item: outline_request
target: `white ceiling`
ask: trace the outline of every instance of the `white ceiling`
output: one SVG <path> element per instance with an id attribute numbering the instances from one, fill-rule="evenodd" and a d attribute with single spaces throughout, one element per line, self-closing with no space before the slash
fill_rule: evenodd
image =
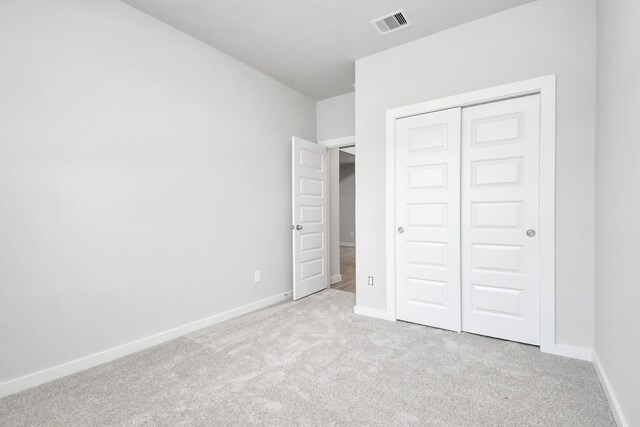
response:
<path id="1" fill-rule="evenodd" d="M 290 86 L 316 99 L 323 99 L 353 91 L 355 60 L 436 32 L 532 1 L 528 0 L 240 0 L 122 0 L 127 3 L 220 50 Z M 371 20 L 395 11 L 403 8 L 412 26 L 381 37 L 370 24 Z"/>

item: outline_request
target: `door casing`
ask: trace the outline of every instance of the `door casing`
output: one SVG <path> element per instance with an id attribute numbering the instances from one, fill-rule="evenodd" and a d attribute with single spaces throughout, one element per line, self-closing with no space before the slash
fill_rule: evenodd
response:
<path id="1" fill-rule="evenodd" d="M 535 94 L 540 94 L 540 231 L 540 257 L 540 348 L 542 352 L 558 354 L 555 327 L 556 320 L 555 309 L 555 204 L 556 86 L 556 74 L 494 87 L 388 110 L 386 114 L 386 304 L 386 318 L 396 320 L 396 250 L 395 219 L 396 133 L 395 124 L 397 119 L 459 107 L 466 107 Z"/>

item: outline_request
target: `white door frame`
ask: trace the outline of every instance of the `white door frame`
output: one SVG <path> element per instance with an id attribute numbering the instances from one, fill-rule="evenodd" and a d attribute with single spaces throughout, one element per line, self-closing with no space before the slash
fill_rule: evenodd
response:
<path id="1" fill-rule="evenodd" d="M 329 149 L 337 149 L 347 147 L 356 147 L 355 135 L 350 136 L 328 139 L 318 141 L 318 144 L 326 147 Z M 329 259 L 331 262 L 332 256 L 332 248 L 335 243 L 331 239 L 331 230 L 332 224 L 330 216 L 328 223 L 330 232 L 328 241 L 329 249 Z M 330 273 L 329 275 L 329 282 L 328 287 L 330 287 L 334 282 Z M 331 196 L 329 199 L 329 210 L 331 213 Z M 339 279 L 335 283 L 342 281 L 341 273 Z M 356 206 L 355 210 L 357 216 L 357 196 L 356 199 Z M 338 241 L 338 254 L 340 251 L 340 245 Z M 329 266 L 330 272 L 332 267 L 330 262 Z M 356 187 L 356 195 L 357 193 L 357 185 Z M 330 175 L 330 180 L 332 179 Z M 356 227 L 357 229 L 357 222 Z"/>
<path id="2" fill-rule="evenodd" d="M 345 137 L 335 138 L 331 139 L 327 139 L 319 141 L 318 144 L 322 145 L 330 149 L 333 148 L 339 148 L 355 146 L 356 145 L 355 136 L 347 136 Z"/>
<path id="3" fill-rule="evenodd" d="M 540 348 L 542 352 L 556 353 L 555 312 L 555 164 L 556 126 L 556 75 L 541 77 L 480 90 L 416 104 L 387 110 L 386 115 L 386 286 L 387 317 L 396 320 L 396 304 L 395 189 L 396 160 L 395 155 L 395 123 L 396 119 L 458 107 L 465 107 L 517 97 L 540 93 L 540 231 L 540 272 Z"/>

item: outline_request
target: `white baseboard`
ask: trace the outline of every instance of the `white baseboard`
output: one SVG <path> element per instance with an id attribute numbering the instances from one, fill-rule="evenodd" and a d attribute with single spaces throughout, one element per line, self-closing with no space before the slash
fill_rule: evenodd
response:
<path id="1" fill-rule="evenodd" d="M 359 306 L 354 306 L 354 314 L 385 320 L 392 321 L 396 321 L 396 319 L 392 317 L 384 310 L 373 309 L 371 308 Z"/>
<path id="2" fill-rule="evenodd" d="M 588 361 L 592 361 L 593 350 L 585 348 L 562 344 L 556 344 L 549 348 L 543 348 L 542 350 L 546 353 L 552 354 L 565 357 Z"/>
<path id="3" fill-rule="evenodd" d="M 601 363 L 595 350 L 593 353 L 593 362 L 594 368 L 602 386 L 610 406 L 614 418 L 618 426 L 619 427 L 628 427 L 629 425 L 626 420 L 619 402 L 615 394 L 611 384 Z"/>
<path id="4" fill-rule="evenodd" d="M 336 275 L 335 275 L 330 278 L 330 283 L 331 285 L 342 281 L 342 275 L 340 274 Z"/>
<path id="5" fill-rule="evenodd" d="M 355 243 L 345 242 L 340 242 L 340 246 L 347 247 L 354 247 L 356 246 Z"/>
<path id="6" fill-rule="evenodd" d="M 4 382 L 0 384 L 0 397 L 10 395 L 87 369 L 116 359 L 154 346 L 198 330 L 269 306 L 291 298 L 291 292 L 279 294 L 248 304 L 196 321 L 128 343 L 96 353 L 59 365 Z"/>

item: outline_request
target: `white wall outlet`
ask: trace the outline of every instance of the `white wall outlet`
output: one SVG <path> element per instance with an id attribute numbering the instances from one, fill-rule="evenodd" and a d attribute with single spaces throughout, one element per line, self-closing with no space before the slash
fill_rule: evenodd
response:
<path id="1" fill-rule="evenodd" d="M 374 280 L 373 276 L 368 276 L 368 284 L 369 286 L 373 286 L 374 284 Z"/>
<path id="2" fill-rule="evenodd" d="M 261 272 L 262 271 L 258 270 L 254 272 L 254 282 L 256 283 L 261 282 Z"/>

